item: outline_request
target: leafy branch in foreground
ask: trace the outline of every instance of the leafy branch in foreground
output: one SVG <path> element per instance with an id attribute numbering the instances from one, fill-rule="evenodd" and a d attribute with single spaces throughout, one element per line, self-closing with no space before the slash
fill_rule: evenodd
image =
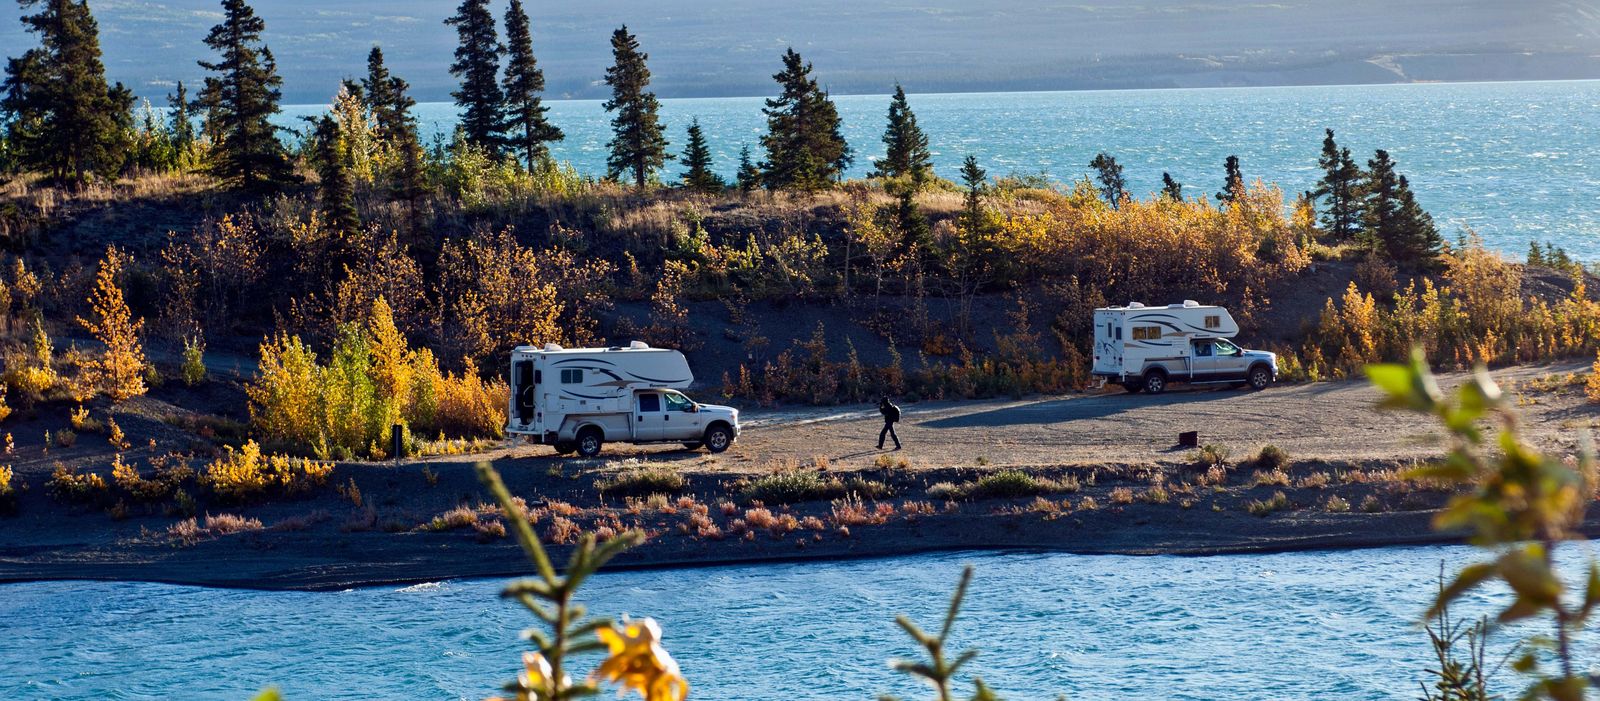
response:
<path id="1" fill-rule="evenodd" d="M 1488 681 L 1517 651 L 1520 646 L 1515 646 L 1493 666 L 1486 663 L 1486 641 L 1489 631 L 1488 617 L 1481 617 L 1470 624 L 1453 618 L 1448 606 L 1441 606 L 1425 627 L 1439 667 L 1426 671 L 1435 678 L 1432 685 L 1422 683 L 1422 701 L 1491 701 L 1502 697 L 1488 693 Z M 1441 593 L 1446 589 L 1442 561 L 1439 588 Z M 1457 649 L 1465 645 L 1465 656 L 1457 655 Z"/>
<path id="2" fill-rule="evenodd" d="M 558 574 L 533 530 L 520 500 L 514 499 L 496 471 L 487 463 L 477 464 L 478 477 L 498 501 L 518 541 L 536 570 L 537 577 L 515 580 L 502 591 L 502 596 L 516 600 L 548 625 L 549 631 L 531 628 L 523 633 L 538 649 L 523 655 L 524 671 L 504 688 L 517 701 L 556 701 L 598 694 L 597 678 L 619 683 L 624 690 L 637 690 L 646 701 L 682 701 L 689 688 L 676 663 L 660 644 L 661 630 L 654 620 L 625 621 L 620 629 L 609 619 L 588 616 L 586 608 L 574 601 L 581 584 L 614 556 L 643 540 L 638 531 L 628 531 L 600 544 L 592 534 L 585 534 L 575 546 L 563 574 Z M 569 655 L 605 649 L 609 655 L 586 680 L 574 683 L 565 668 Z M 583 639 L 593 633 L 596 639 Z"/>
<path id="3" fill-rule="evenodd" d="M 1426 615 L 1433 618 L 1465 593 L 1491 580 L 1504 583 L 1515 597 L 1495 618 L 1501 624 L 1537 617 L 1546 618 L 1553 634 L 1533 636 L 1512 667 L 1533 679 L 1523 698 L 1580 701 L 1594 680 L 1578 671 L 1574 656 L 1575 640 L 1600 601 L 1600 566 L 1591 558 L 1581 599 L 1570 602 L 1567 588 L 1555 565 L 1555 550 L 1561 542 L 1581 537 L 1578 528 L 1594 495 L 1593 450 L 1587 441 L 1575 462 L 1556 459 L 1527 446 L 1518 436 L 1518 418 L 1503 393 L 1481 365 L 1450 398 L 1443 393 L 1428 368 L 1421 349 L 1414 350 L 1409 364 L 1368 365 L 1367 375 L 1386 396 L 1380 407 L 1434 415 L 1446 429 L 1451 447 L 1443 461 L 1412 471 L 1411 478 L 1471 487 L 1451 500 L 1434 521 L 1437 530 L 1468 529 L 1473 544 L 1497 553 L 1494 560 L 1466 566 L 1439 593 Z M 1491 421 L 1499 427 L 1492 440 L 1487 438 L 1481 424 Z M 1553 658 L 1557 669 L 1547 673 L 1541 666 L 1541 659 Z"/>
<path id="4" fill-rule="evenodd" d="M 965 568 L 938 635 L 930 635 L 904 615 L 898 616 L 895 622 L 927 651 L 930 662 L 895 659 L 889 662 L 893 669 L 924 680 L 936 689 L 938 701 L 953 701 L 955 697 L 950 688 L 951 681 L 958 669 L 977 655 L 979 651 L 972 649 L 961 652 L 953 660 L 947 659 L 945 646 L 974 572 L 970 565 Z M 973 701 L 998 701 L 998 697 L 978 678 L 973 679 L 975 691 L 969 699 Z M 880 697 L 881 701 L 896 701 L 895 697 L 885 695 Z"/>

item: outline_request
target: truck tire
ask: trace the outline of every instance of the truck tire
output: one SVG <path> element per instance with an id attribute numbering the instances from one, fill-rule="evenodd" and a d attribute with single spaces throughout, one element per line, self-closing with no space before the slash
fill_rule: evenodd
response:
<path id="1" fill-rule="evenodd" d="M 552 446 L 556 454 L 564 456 L 573 453 L 577 448 L 576 443 L 571 441 L 557 441 Z"/>
<path id="2" fill-rule="evenodd" d="M 603 435 L 599 429 L 592 427 L 581 429 L 577 436 L 576 450 L 581 457 L 590 458 L 594 457 L 600 453 L 603 442 Z"/>
<path id="3" fill-rule="evenodd" d="M 1249 384 L 1251 388 L 1258 391 L 1263 390 L 1272 384 L 1273 380 L 1271 371 L 1266 365 L 1256 365 L 1250 369 L 1248 377 Z"/>
<path id="4" fill-rule="evenodd" d="M 691 451 L 697 450 L 702 447 L 702 442 L 696 441 L 684 441 L 682 444 L 685 449 Z"/>
<path id="5" fill-rule="evenodd" d="M 1164 370 L 1154 369 L 1146 373 L 1143 380 L 1143 389 L 1151 394 L 1159 394 L 1165 391 L 1167 384 L 1167 375 Z"/>
<path id="6" fill-rule="evenodd" d="M 1144 388 L 1143 383 L 1138 381 L 1128 381 L 1121 384 L 1129 394 L 1135 394 L 1141 392 Z"/>
<path id="7" fill-rule="evenodd" d="M 716 423 L 709 427 L 704 436 L 704 446 L 712 453 L 722 453 L 733 443 L 733 436 L 731 428 L 722 423 Z"/>

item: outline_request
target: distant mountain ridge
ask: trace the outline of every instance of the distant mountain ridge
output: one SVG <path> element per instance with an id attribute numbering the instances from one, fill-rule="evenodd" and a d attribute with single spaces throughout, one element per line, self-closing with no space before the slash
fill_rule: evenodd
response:
<path id="1" fill-rule="evenodd" d="M 818 0 L 781 6 L 746 0 L 592 0 L 582 3 L 531 3 L 535 48 L 553 98 L 599 98 L 609 57 L 608 32 L 626 22 L 649 53 L 657 91 L 666 98 L 768 94 L 782 49 L 792 45 L 816 65 L 819 78 L 835 93 L 887 93 L 896 80 L 917 92 L 1333 84 L 1432 81 L 1600 78 L 1600 3 L 1592 1 L 1384 0 L 1241 2 L 1189 0 L 1042 2 L 1023 0 L 888 0 L 880 2 Z M 254 4 L 285 79 L 285 100 L 295 104 L 327 101 L 340 78 L 362 73 L 367 48 L 382 44 L 392 69 L 412 83 L 418 100 L 447 100 L 454 83 L 446 71 L 456 36 L 442 21 L 455 9 L 452 0 L 351 0 L 335 4 L 310 0 L 259 0 Z M 198 82 L 203 73 L 193 62 L 207 55 L 200 39 L 220 15 L 217 3 L 199 0 L 89 0 L 100 24 L 109 74 L 155 100 L 177 81 Z M 15 2 L 0 4 L 0 52 L 12 57 L 33 44 L 18 22 Z"/>

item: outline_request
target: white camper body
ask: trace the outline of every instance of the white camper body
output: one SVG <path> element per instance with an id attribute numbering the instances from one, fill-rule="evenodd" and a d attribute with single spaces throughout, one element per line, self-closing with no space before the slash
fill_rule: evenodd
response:
<path id="1" fill-rule="evenodd" d="M 1225 308 L 1187 301 L 1156 308 L 1135 302 L 1123 307 L 1098 308 L 1094 313 L 1093 375 L 1122 384 L 1131 391 L 1163 391 L 1169 382 L 1213 383 L 1248 383 L 1260 389 L 1274 381 L 1276 376 L 1276 356 L 1271 353 L 1242 349 L 1229 340 L 1240 332 L 1238 325 Z"/>
<path id="2" fill-rule="evenodd" d="M 721 452 L 738 436 L 737 411 L 731 408 L 696 403 L 677 390 L 686 388 L 695 380 L 684 356 L 677 350 L 653 348 L 637 341 L 625 347 L 567 349 L 551 344 L 544 347 L 521 346 L 512 351 L 510 362 L 510 391 L 507 434 L 531 437 L 536 442 L 553 445 L 559 453 L 578 452 L 586 456 L 595 455 L 606 440 L 634 443 L 676 442 Z"/>

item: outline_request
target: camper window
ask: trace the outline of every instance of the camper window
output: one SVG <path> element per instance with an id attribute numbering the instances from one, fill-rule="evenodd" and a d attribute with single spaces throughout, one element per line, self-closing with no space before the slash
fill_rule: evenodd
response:
<path id="1" fill-rule="evenodd" d="M 1221 327 L 1220 315 L 1207 315 L 1204 320 L 1204 327 L 1208 329 L 1216 329 Z"/>
<path id="2" fill-rule="evenodd" d="M 583 380 L 583 371 L 580 369 L 563 369 L 561 372 L 561 380 L 562 384 L 581 384 Z"/>
<path id="3" fill-rule="evenodd" d="M 1133 328 L 1132 336 L 1133 340 L 1159 340 L 1163 334 L 1160 326 L 1139 326 Z"/>

